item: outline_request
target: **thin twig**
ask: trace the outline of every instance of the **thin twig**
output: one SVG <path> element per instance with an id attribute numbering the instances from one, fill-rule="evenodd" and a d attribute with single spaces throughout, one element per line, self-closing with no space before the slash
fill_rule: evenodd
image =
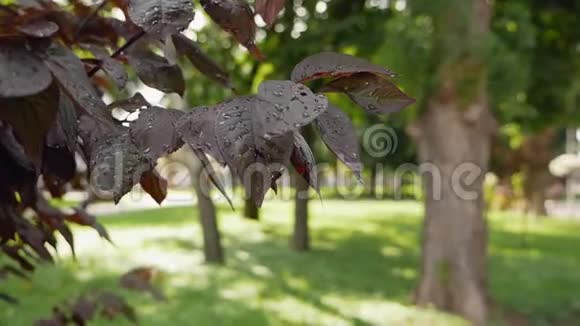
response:
<path id="1" fill-rule="evenodd" d="M 143 30 L 140 31 L 140 32 L 130 38 L 123 46 L 119 48 L 109 57 L 114 58 L 115 58 L 125 51 L 143 36 L 147 33 Z M 91 77 L 95 75 L 102 67 L 102 60 L 101 62 L 90 71 L 89 70 L 88 76 Z"/>
<path id="2" fill-rule="evenodd" d="M 76 41 L 81 32 L 92 19 L 97 16 L 98 12 L 108 3 L 108 0 L 104 0 L 100 5 L 95 8 L 91 14 L 83 19 L 83 20 L 80 24 L 75 33 L 73 39 L 74 40 Z"/>

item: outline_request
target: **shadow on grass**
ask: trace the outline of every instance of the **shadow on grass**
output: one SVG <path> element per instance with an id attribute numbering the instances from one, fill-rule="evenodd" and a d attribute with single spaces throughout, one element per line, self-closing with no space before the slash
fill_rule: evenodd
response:
<path id="1" fill-rule="evenodd" d="M 288 244 L 291 221 L 276 211 L 276 218 L 266 218 L 259 224 L 252 224 L 263 233 L 258 240 L 245 234 L 238 229 L 228 227 L 236 218 L 225 207 L 220 210 L 228 263 L 223 267 L 208 267 L 207 280 L 203 285 L 187 283 L 167 288 L 171 303 L 164 305 L 131 293 L 130 301 L 138 305 L 145 325 L 235 324 L 246 325 L 289 324 L 297 322 L 285 319 L 293 313 L 300 314 L 297 310 L 279 314 L 267 304 L 291 299 L 300 302 L 299 308 L 291 305 L 289 309 L 312 308 L 349 324 L 364 324 L 368 321 L 350 309 L 349 303 L 358 301 L 410 303 L 411 294 L 418 280 L 420 218 L 415 215 L 407 215 L 392 211 L 387 204 L 384 210 L 367 213 L 347 220 L 340 206 L 323 219 L 314 218 L 311 229 L 313 250 L 304 254 L 291 251 Z M 569 320 L 580 313 L 580 272 L 580 239 L 562 225 L 550 226 L 550 233 L 540 227 L 531 229 L 525 246 L 518 229 L 492 220 L 490 233 L 489 283 L 491 296 L 502 310 L 522 312 L 532 322 L 550 324 L 565 320 Z M 54 302 L 87 289 L 116 286 L 118 275 L 99 270 L 82 286 L 72 287 L 66 283 L 79 282 L 77 273 L 71 274 L 74 267 L 49 267 L 53 272 L 35 278 L 49 280 L 39 289 L 17 288 L 16 292 L 28 295 L 27 311 L 40 318 L 50 314 L 45 302 L 47 297 Z M 181 228 L 185 224 L 197 224 L 197 214 L 192 206 L 126 214 L 121 218 L 103 218 L 102 222 L 112 228 L 127 228 L 157 226 Z M 143 247 L 154 246 L 167 251 L 178 250 L 186 254 L 200 249 L 198 241 L 166 236 L 143 240 Z M 250 303 L 242 297 L 224 295 L 224 289 L 229 289 L 244 282 L 249 282 L 256 294 L 257 299 Z M 0 310 L 0 324 L 8 320 Z M 338 304 L 332 298 L 341 298 Z"/>
<path id="2" fill-rule="evenodd" d="M 287 237 L 279 230 L 266 225 L 266 238 L 261 241 L 246 241 L 244 237 L 228 234 L 227 259 L 226 268 L 235 270 L 235 275 L 243 275 L 264 285 L 259 296 L 265 300 L 282 299 L 290 296 L 325 313 L 347 321 L 351 324 L 365 324 L 365 321 L 345 313 L 325 302 L 325 297 L 331 296 L 361 299 L 387 300 L 405 304 L 410 304 L 410 295 L 415 283 L 418 257 L 415 249 L 401 243 L 401 236 L 405 234 L 415 237 L 416 228 L 411 227 L 408 223 L 392 224 L 380 221 L 375 227 L 381 229 L 388 227 L 393 235 L 398 233 L 399 237 L 386 236 L 385 233 L 373 233 L 357 231 L 345 232 L 341 229 L 326 228 L 313 230 L 314 250 L 304 253 L 293 252 L 289 248 Z M 177 238 L 156 239 L 157 244 L 167 248 L 174 247 L 186 250 L 192 246 Z"/>
<path id="3" fill-rule="evenodd" d="M 146 294 L 133 292 L 119 287 L 119 274 L 103 271 L 99 271 L 88 279 L 80 279 L 76 273 L 72 273 L 70 268 L 63 266 L 44 266 L 36 272 L 34 286 L 21 282 L 12 282 L 6 291 L 17 292 L 21 303 L 17 305 L 7 305 L 0 302 L 0 325 L 31 325 L 37 320 L 51 317 L 53 307 L 73 302 L 78 297 L 84 295 L 95 295 L 101 291 L 110 291 L 122 296 L 134 307 L 138 310 L 139 325 L 231 325 L 235 324 L 248 325 L 269 325 L 273 316 L 267 317 L 263 311 L 250 307 L 243 302 L 223 298 L 219 293 L 223 280 L 211 277 L 207 287 L 199 289 L 185 287 L 174 290 L 170 297 L 170 302 L 165 303 L 156 301 Z M 100 317 L 90 325 L 133 325 L 122 317 L 118 317 L 112 322 Z"/>

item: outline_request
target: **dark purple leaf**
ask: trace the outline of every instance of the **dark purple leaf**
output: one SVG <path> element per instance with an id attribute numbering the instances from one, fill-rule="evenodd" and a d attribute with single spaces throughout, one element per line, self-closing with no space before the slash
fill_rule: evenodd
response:
<path id="1" fill-rule="evenodd" d="M 43 59 L 46 65 L 58 81 L 64 91 L 79 107 L 108 125 L 113 123 L 106 109 L 106 105 L 96 91 L 88 77 L 83 64 L 73 52 L 57 43 L 53 43 L 43 54 Z"/>
<path id="2" fill-rule="evenodd" d="M 97 311 L 97 307 L 95 303 L 85 297 L 81 297 L 77 299 L 72 308 L 72 317 L 73 321 L 80 325 L 84 325 L 94 317 Z"/>
<path id="3" fill-rule="evenodd" d="M 268 28 L 272 26 L 276 20 L 277 16 L 284 8 L 286 0 L 256 0 L 256 12 L 263 18 L 266 23 Z"/>
<path id="4" fill-rule="evenodd" d="M 203 165 L 204 170 L 207 174 L 209 179 L 214 185 L 222 194 L 226 199 L 232 208 L 234 207 L 232 202 L 230 198 L 225 190 L 225 188 L 220 181 L 208 158 L 204 152 L 200 150 L 196 149 L 192 147 L 193 152 Z"/>
<path id="5" fill-rule="evenodd" d="M 318 178 L 315 159 L 314 155 L 308 144 L 304 138 L 298 133 L 294 133 L 294 148 L 290 160 L 297 173 L 314 189 L 319 192 Z"/>
<path id="6" fill-rule="evenodd" d="M 365 72 L 389 77 L 393 77 L 394 73 L 387 69 L 369 62 L 365 60 L 348 55 L 331 52 L 323 52 L 318 54 L 308 57 L 295 66 L 291 74 L 291 80 L 297 82 L 304 82 L 315 79 L 332 77 L 333 78 L 348 76 L 356 73 Z"/>
<path id="7" fill-rule="evenodd" d="M 359 145 L 355 129 L 347 115 L 343 111 L 329 104 L 327 111 L 320 115 L 316 120 L 316 124 L 321 134 L 321 137 L 327 146 L 337 157 L 341 161 L 351 169 L 361 181 L 362 163 L 360 160 L 360 152 Z"/>
<path id="8" fill-rule="evenodd" d="M 133 23 L 142 28 L 148 33 L 161 39 L 165 39 L 166 36 L 178 33 L 188 27 L 194 16 L 194 6 L 192 0 L 130 0 L 128 9 L 129 17 Z"/>
<path id="9" fill-rule="evenodd" d="M 176 127 L 177 121 L 184 116 L 184 112 L 173 109 L 165 109 L 157 107 L 151 107 L 140 111 L 138 119 L 131 125 L 130 134 L 133 143 L 139 149 L 154 163 L 161 157 L 173 152 L 181 147 L 183 143 L 177 132 Z"/>
<path id="10" fill-rule="evenodd" d="M 82 114 L 78 116 L 78 135 L 82 141 L 80 142 L 81 148 L 86 159 L 90 158 L 93 153 L 96 153 L 96 148 L 97 144 L 105 138 L 110 137 L 110 133 L 121 132 L 118 130 L 112 130 L 104 126 L 91 116 L 86 114 Z"/>
<path id="11" fill-rule="evenodd" d="M 218 147 L 215 131 L 215 125 L 219 112 L 215 107 L 206 107 L 194 108 L 179 121 L 176 127 L 177 132 L 183 140 L 185 142 L 194 149 L 199 150 L 211 156 L 221 164 L 225 164 L 225 160 L 222 155 Z"/>
<path id="12" fill-rule="evenodd" d="M 55 34 L 59 30 L 59 26 L 55 23 L 51 21 L 43 20 L 37 20 L 18 27 L 18 31 L 22 33 L 27 36 L 39 38 L 45 38 L 50 37 Z"/>
<path id="13" fill-rule="evenodd" d="M 322 95 L 316 95 L 306 86 L 289 81 L 265 81 L 260 85 L 257 97 L 261 100 L 257 104 L 258 107 L 256 113 L 264 120 L 264 135 L 275 136 L 287 134 L 289 132 L 300 128 L 310 123 L 326 110 L 328 103 L 327 98 Z"/>
<path id="14" fill-rule="evenodd" d="M 36 177 L 37 168 L 35 167 L 34 163 L 27 154 L 23 146 L 18 141 L 11 126 L 0 121 L 0 170 L 5 172 L 0 174 L 0 184 L 7 185 L 14 185 L 16 184 L 33 182 Z"/>
<path id="15" fill-rule="evenodd" d="M 272 173 L 271 183 L 270 187 L 274 192 L 277 196 L 278 192 L 278 186 L 277 181 L 282 177 L 283 173 L 278 171 L 276 171 Z"/>
<path id="16" fill-rule="evenodd" d="M 166 299 L 162 292 L 154 286 L 152 282 L 154 277 L 158 274 L 158 271 L 153 268 L 149 267 L 140 267 L 131 270 L 125 274 L 120 278 L 120 283 L 122 287 L 132 290 L 149 293 L 158 301 L 166 301 Z"/>
<path id="17" fill-rule="evenodd" d="M 185 83 L 182 72 L 179 66 L 170 64 L 166 59 L 145 48 L 131 50 L 127 55 L 130 65 L 134 68 L 138 76 L 144 84 L 167 93 L 175 92 L 181 95 L 185 92 Z"/>
<path id="18" fill-rule="evenodd" d="M 47 135 L 47 143 L 43 150 L 42 171 L 47 188 L 50 190 L 52 197 L 59 197 L 59 194 L 64 185 L 74 178 L 76 174 L 76 162 L 74 152 L 69 150 L 66 145 L 66 141 L 61 133 L 59 133 L 57 128 L 53 128 Z"/>
<path id="19" fill-rule="evenodd" d="M 34 188 L 31 192 L 31 196 L 34 203 L 32 207 L 35 211 L 40 219 L 42 221 L 52 230 L 58 230 L 63 237 L 70 246 L 73 256 L 75 255 L 74 237 L 69 227 L 64 222 L 67 216 L 62 211 L 50 205 L 39 190 L 33 185 Z"/>
<path id="20" fill-rule="evenodd" d="M 53 82 L 53 85 L 40 93 L 32 96 L 15 98 L 0 98 L 0 119 L 11 126 L 20 143 L 31 160 L 39 167 L 41 161 L 45 135 L 54 123 L 56 119 L 58 110 L 59 92 L 58 87 Z M 34 128 L 30 128 L 31 124 Z"/>
<path id="21" fill-rule="evenodd" d="M 100 237 L 112 243 L 111 239 L 106 230 L 97 220 L 95 216 L 89 214 L 85 211 L 81 209 L 75 209 L 75 212 L 73 214 L 69 214 L 65 216 L 66 220 L 83 226 L 87 226 L 91 227 L 97 231 Z"/>
<path id="22" fill-rule="evenodd" d="M 132 189 L 134 185 L 140 182 L 142 174 L 152 169 L 154 164 L 145 152 L 132 143 L 131 137 L 128 132 L 119 131 L 121 132 L 110 133 L 99 140 L 94 144 L 90 154 L 89 167 L 89 178 L 91 186 L 97 195 L 102 198 L 111 199 L 118 203 L 122 197 Z"/>
<path id="23" fill-rule="evenodd" d="M 123 65 L 118 61 L 110 56 L 106 49 L 97 45 L 91 44 L 83 44 L 82 47 L 86 49 L 92 53 L 95 57 L 102 62 L 101 66 L 103 70 L 108 76 L 112 78 L 116 85 L 120 88 L 124 88 L 128 80 L 128 76 L 126 71 Z"/>
<path id="24" fill-rule="evenodd" d="M 144 173 L 141 177 L 140 184 L 144 191 L 146 191 L 160 206 L 165 199 L 167 195 L 167 187 L 168 185 L 166 180 L 158 174 L 155 170 L 151 170 Z"/>
<path id="25" fill-rule="evenodd" d="M 62 130 L 65 138 L 65 143 L 68 149 L 72 152 L 76 151 L 77 147 L 76 143 L 77 141 L 78 132 L 77 113 L 73 103 L 69 97 L 61 90 L 59 100 L 59 108 L 57 118 L 58 127 Z"/>
<path id="26" fill-rule="evenodd" d="M 112 319 L 119 315 L 123 315 L 129 320 L 135 323 L 137 322 L 136 314 L 134 310 L 124 299 L 117 295 L 109 292 L 104 292 L 99 296 L 98 300 L 99 304 L 102 309 L 103 316 L 109 319 Z"/>
<path id="27" fill-rule="evenodd" d="M 3 40 L 0 44 L 0 98 L 15 97 L 23 97 L 37 94 L 48 88 L 51 84 L 53 79 L 51 74 L 42 61 L 26 49 L 24 44 L 12 43 Z"/>
<path id="28" fill-rule="evenodd" d="M 399 111 L 416 101 L 404 93 L 393 83 L 387 77 L 376 75 L 369 73 L 357 73 L 350 76 L 337 79 L 324 86 L 321 91 L 326 92 L 341 92 L 345 93 L 356 103 L 371 113 L 376 114 L 387 114 Z"/>
<path id="29" fill-rule="evenodd" d="M 245 0 L 199 0 L 204 9 L 214 22 L 227 32 L 231 33 L 238 42 L 247 48 L 254 57 L 259 60 L 265 59 L 255 43 L 256 28 L 254 18 L 254 14 L 251 8 Z"/>
<path id="30" fill-rule="evenodd" d="M 292 149 L 293 139 L 292 133 L 276 137 L 266 137 L 264 120 L 257 104 L 260 100 L 252 96 L 247 96 L 226 101 L 218 106 L 219 113 L 216 125 L 216 134 L 220 151 L 226 162 L 236 176 L 241 177 L 246 190 L 246 194 L 250 196 L 255 204 L 260 207 L 271 182 L 273 172 L 281 170 L 280 166 L 284 166 L 289 161 Z"/>
<path id="31" fill-rule="evenodd" d="M 17 225 L 17 232 L 24 243 L 28 245 L 33 252 L 41 259 L 48 262 L 53 262 L 53 259 L 50 253 L 45 246 L 46 243 L 49 242 L 48 235 L 44 230 L 34 225 L 27 221 L 23 221 Z"/>
<path id="32" fill-rule="evenodd" d="M 172 37 L 177 51 L 181 54 L 187 57 L 194 67 L 206 76 L 227 88 L 233 89 L 233 85 L 227 72 L 226 72 L 206 54 L 202 50 L 198 43 L 181 34 L 177 34 Z"/>
<path id="33" fill-rule="evenodd" d="M 128 112 L 134 112 L 138 110 L 150 108 L 151 104 L 145 99 L 141 93 L 137 92 L 130 98 L 117 101 L 112 103 L 107 107 L 111 110 L 117 108 L 124 110 Z"/>

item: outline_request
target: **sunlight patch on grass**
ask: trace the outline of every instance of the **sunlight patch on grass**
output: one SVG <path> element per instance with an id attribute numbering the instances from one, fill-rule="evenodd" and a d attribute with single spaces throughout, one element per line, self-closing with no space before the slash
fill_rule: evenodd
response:
<path id="1" fill-rule="evenodd" d="M 419 236 L 421 205 L 409 202 L 364 201 L 357 202 L 326 201 L 322 204 L 313 200 L 311 207 L 312 252 L 297 253 L 289 249 L 288 243 L 292 230 L 292 202 L 270 201 L 265 204 L 260 222 L 245 220 L 225 206 L 219 206 L 219 223 L 224 239 L 227 264 L 221 268 L 203 264 L 202 239 L 196 211 L 192 206 L 130 213 L 102 218 L 115 244 L 111 245 L 99 238 L 95 231 L 85 228 L 74 228 L 78 258 L 76 262 L 72 260 L 70 251 L 61 240 L 57 266 L 42 267 L 33 276 L 30 282 L 10 278 L 4 291 L 24 298 L 22 306 L 5 309 L 0 302 L 0 324 L 27 325 L 37 318 L 48 317 L 51 306 L 92 289 L 119 289 L 119 276 L 130 269 L 141 266 L 154 266 L 162 271 L 160 285 L 169 299 L 169 303 L 159 304 L 146 295 L 129 293 L 128 298 L 138 309 L 142 325 L 298 325 L 305 324 L 328 325 L 374 324 L 385 325 L 460 325 L 462 320 L 451 316 L 411 306 L 411 295 L 419 276 Z M 518 218 L 493 214 L 491 220 L 490 239 L 490 288 L 493 297 L 500 306 L 549 320 L 572 313 L 580 306 L 575 288 L 579 282 L 580 256 L 578 252 L 580 224 L 541 220 L 531 223 L 526 234 L 522 235 Z"/>

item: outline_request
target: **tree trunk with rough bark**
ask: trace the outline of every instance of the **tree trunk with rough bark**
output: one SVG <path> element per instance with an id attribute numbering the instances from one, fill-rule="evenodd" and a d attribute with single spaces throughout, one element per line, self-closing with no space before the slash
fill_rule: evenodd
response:
<path id="1" fill-rule="evenodd" d="M 487 229 L 484 212 L 483 180 L 488 169 L 491 137 L 496 125 L 488 106 L 485 60 L 478 55 L 475 47 L 484 44 L 487 38 L 491 9 L 488 0 L 453 1 L 454 6 L 439 13 L 435 20 L 435 45 L 439 61 L 434 68 L 437 79 L 437 86 L 431 90 L 417 124 L 410 129 L 411 135 L 418 141 L 420 163 L 424 164 L 425 214 L 422 239 L 422 265 L 420 282 L 415 294 L 417 305 L 430 306 L 461 315 L 475 325 L 485 325 L 488 313 L 486 282 L 486 263 Z M 463 55 L 457 56 L 457 46 L 466 47 Z M 456 44 L 456 39 L 466 39 L 466 44 Z"/>
<path id="2" fill-rule="evenodd" d="M 308 251 L 310 248 L 310 241 L 308 221 L 308 191 L 309 187 L 306 181 L 298 175 L 295 176 L 296 182 L 295 207 L 295 218 L 293 236 L 291 242 L 291 247 L 297 251 Z"/>
<path id="3" fill-rule="evenodd" d="M 420 159 L 422 163 L 434 164 L 438 170 L 424 175 L 425 201 L 425 215 L 422 244 L 422 272 L 420 284 L 416 294 L 417 303 L 424 306 L 433 305 L 438 308 L 462 315 L 477 325 L 484 324 L 487 316 L 486 263 L 487 228 L 484 216 L 483 180 L 488 167 L 490 130 L 486 122 L 490 117 L 470 122 L 465 120 L 464 113 L 456 108 L 457 103 L 453 101 L 446 103 L 432 102 L 420 123 L 422 134 L 419 141 Z M 487 106 L 483 97 L 477 105 Z"/>
<path id="4" fill-rule="evenodd" d="M 192 170 L 192 180 L 194 184 L 194 188 L 198 201 L 198 209 L 202 231 L 204 244 L 203 249 L 206 263 L 217 264 L 224 264 L 224 254 L 221 242 L 221 236 L 218 228 L 215 205 L 209 195 L 204 192 L 203 189 L 208 189 L 208 185 L 203 183 L 209 182 L 200 177 L 202 174 L 202 165 L 200 162 L 196 162 L 195 166 Z"/>

